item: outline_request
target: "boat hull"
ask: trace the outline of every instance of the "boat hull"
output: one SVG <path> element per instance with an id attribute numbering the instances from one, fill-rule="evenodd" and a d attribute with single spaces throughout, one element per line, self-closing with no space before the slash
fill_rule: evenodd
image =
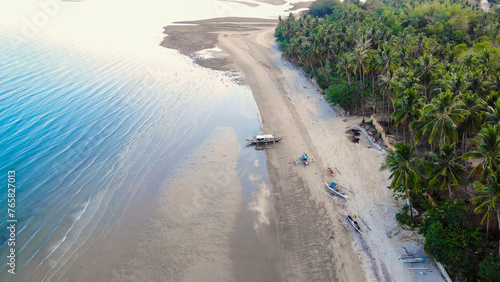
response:
<path id="1" fill-rule="evenodd" d="M 356 224 L 350 215 L 346 213 L 346 218 L 351 225 L 359 234 L 363 234 L 363 233 L 360 228 L 358 224 Z"/>
<path id="2" fill-rule="evenodd" d="M 402 258 L 401 260 L 406 263 L 417 263 L 424 262 L 429 258 Z"/>
<path id="3" fill-rule="evenodd" d="M 349 196 L 337 189 L 326 183 L 324 184 L 326 185 L 328 190 L 336 195 L 346 199 L 351 197 L 349 197 Z"/>
<path id="4" fill-rule="evenodd" d="M 251 143 L 252 144 L 261 144 L 276 143 L 282 140 L 283 138 L 281 137 L 279 138 L 275 138 L 271 140 L 260 140 L 250 139 L 246 139 L 246 141 Z"/>

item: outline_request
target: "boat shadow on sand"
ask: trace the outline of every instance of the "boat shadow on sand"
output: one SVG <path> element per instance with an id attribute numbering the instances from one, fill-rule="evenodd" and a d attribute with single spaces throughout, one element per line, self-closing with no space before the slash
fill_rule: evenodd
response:
<path id="1" fill-rule="evenodd" d="M 249 144 L 244 147 L 249 148 L 254 147 L 255 150 L 261 150 L 277 148 L 277 145 L 275 144 Z"/>

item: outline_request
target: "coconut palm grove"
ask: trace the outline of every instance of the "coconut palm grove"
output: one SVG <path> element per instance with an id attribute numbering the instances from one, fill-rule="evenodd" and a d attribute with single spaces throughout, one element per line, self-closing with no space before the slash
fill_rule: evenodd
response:
<path id="1" fill-rule="evenodd" d="M 436 1 L 414 0 L 382 0 L 352 1 L 321 0 L 314 2 L 306 14 L 281 18 L 274 34 L 285 57 L 310 75 L 322 89 L 327 101 L 351 114 L 358 114 L 368 123 L 374 115 L 384 126 L 384 133 L 394 141 L 394 150 L 390 150 L 381 169 L 390 171 L 390 186 L 396 198 L 407 200 L 407 204 L 395 217 L 400 223 L 424 235 L 424 249 L 446 268 L 455 281 L 500 281 L 500 72 L 500 2 L 493 0 L 485 7 L 475 0 L 446 0 Z"/>

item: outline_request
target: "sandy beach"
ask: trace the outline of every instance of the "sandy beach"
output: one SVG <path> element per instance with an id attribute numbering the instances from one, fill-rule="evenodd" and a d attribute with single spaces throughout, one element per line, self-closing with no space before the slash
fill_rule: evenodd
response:
<path id="1" fill-rule="evenodd" d="M 432 260 L 414 266 L 406 264 L 399 260 L 403 255 L 410 254 L 424 255 L 422 248 L 423 238 L 414 231 L 405 230 L 394 220 L 394 215 L 404 204 L 394 200 L 388 186 L 388 173 L 379 170 L 384 158 L 384 153 L 372 147 L 363 136 L 357 145 L 349 141 L 346 131 L 361 122 L 361 117 L 340 117 L 325 101 L 316 86 L 297 69 L 282 59 L 274 41 L 273 34 L 276 23 L 265 20 L 232 18 L 196 22 L 200 27 L 192 27 L 172 26 L 167 28 L 167 32 L 177 31 L 197 40 L 210 33 L 210 40 L 206 42 L 207 46 L 215 45 L 230 56 L 223 59 L 227 69 L 240 72 L 251 89 L 259 108 L 262 120 L 262 131 L 288 137 L 283 142 L 266 150 L 267 167 L 276 216 L 279 255 L 278 270 L 280 281 L 444 281 L 442 275 Z M 332 198 L 324 192 L 325 182 L 335 182 L 344 187 L 351 199 Z M 162 45 L 176 48 L 186 55 L 194 55 L 192 46 L 169 41 L 176 38 L 168 36 Z M 345 219 L 345 212 L 359 216 L 363 235 L 358 235 Z M 308 166 L 294 163 L 305 151 L 316 159 Z M 332 167 L 337 175 L 333 178 L 327 171 L 327 167 Z"/>

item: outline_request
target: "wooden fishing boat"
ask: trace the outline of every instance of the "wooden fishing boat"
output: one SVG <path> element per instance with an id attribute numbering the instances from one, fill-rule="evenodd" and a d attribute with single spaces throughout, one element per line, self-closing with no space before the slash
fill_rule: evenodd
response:
<path id="1" fill-rule="evenodd" d="M 406 263 L 417 263 L 424 262 L 429 258 L 425 257 L 405 257 L 401 258 L 402 261 Z"/>
<path id="2" fill-rule="evenodd" d="M 335 177 L 335 175 L 333 171 L 329 166 L 327 169 L 328 171 L 332 176 L 333 177 Z"/>
<path id="3" fill-rule="evenodd" d="M 345 213 L 346 217 L 346 218 L 349 222 L 359 234 L 363 234 L 363 232 L 362 232 L 360 227 L 356 220 L 355 220 L 347 213 Z"/>
<path id="4" fill-rule="evenodd" d="M 346 199 L 349 198 L 351 198 L 339 189 L 337 184 L 333 182 L 329 184 L 325 183 L 329 192 L 331 192 L 331 194 L 335 194 L 336 195 Z"/>
<path id="5" fill-rule="evenodd" d="M 273 135 L 269 134 L 266 134 L 262 135 L 257 135 L 253 138 L 246 139 L 246 141 L 251 143 L 252 144 L 262 144 L 275 143 L 281 141 L 281 140 L 286 137 L 274 137 Z"/>

